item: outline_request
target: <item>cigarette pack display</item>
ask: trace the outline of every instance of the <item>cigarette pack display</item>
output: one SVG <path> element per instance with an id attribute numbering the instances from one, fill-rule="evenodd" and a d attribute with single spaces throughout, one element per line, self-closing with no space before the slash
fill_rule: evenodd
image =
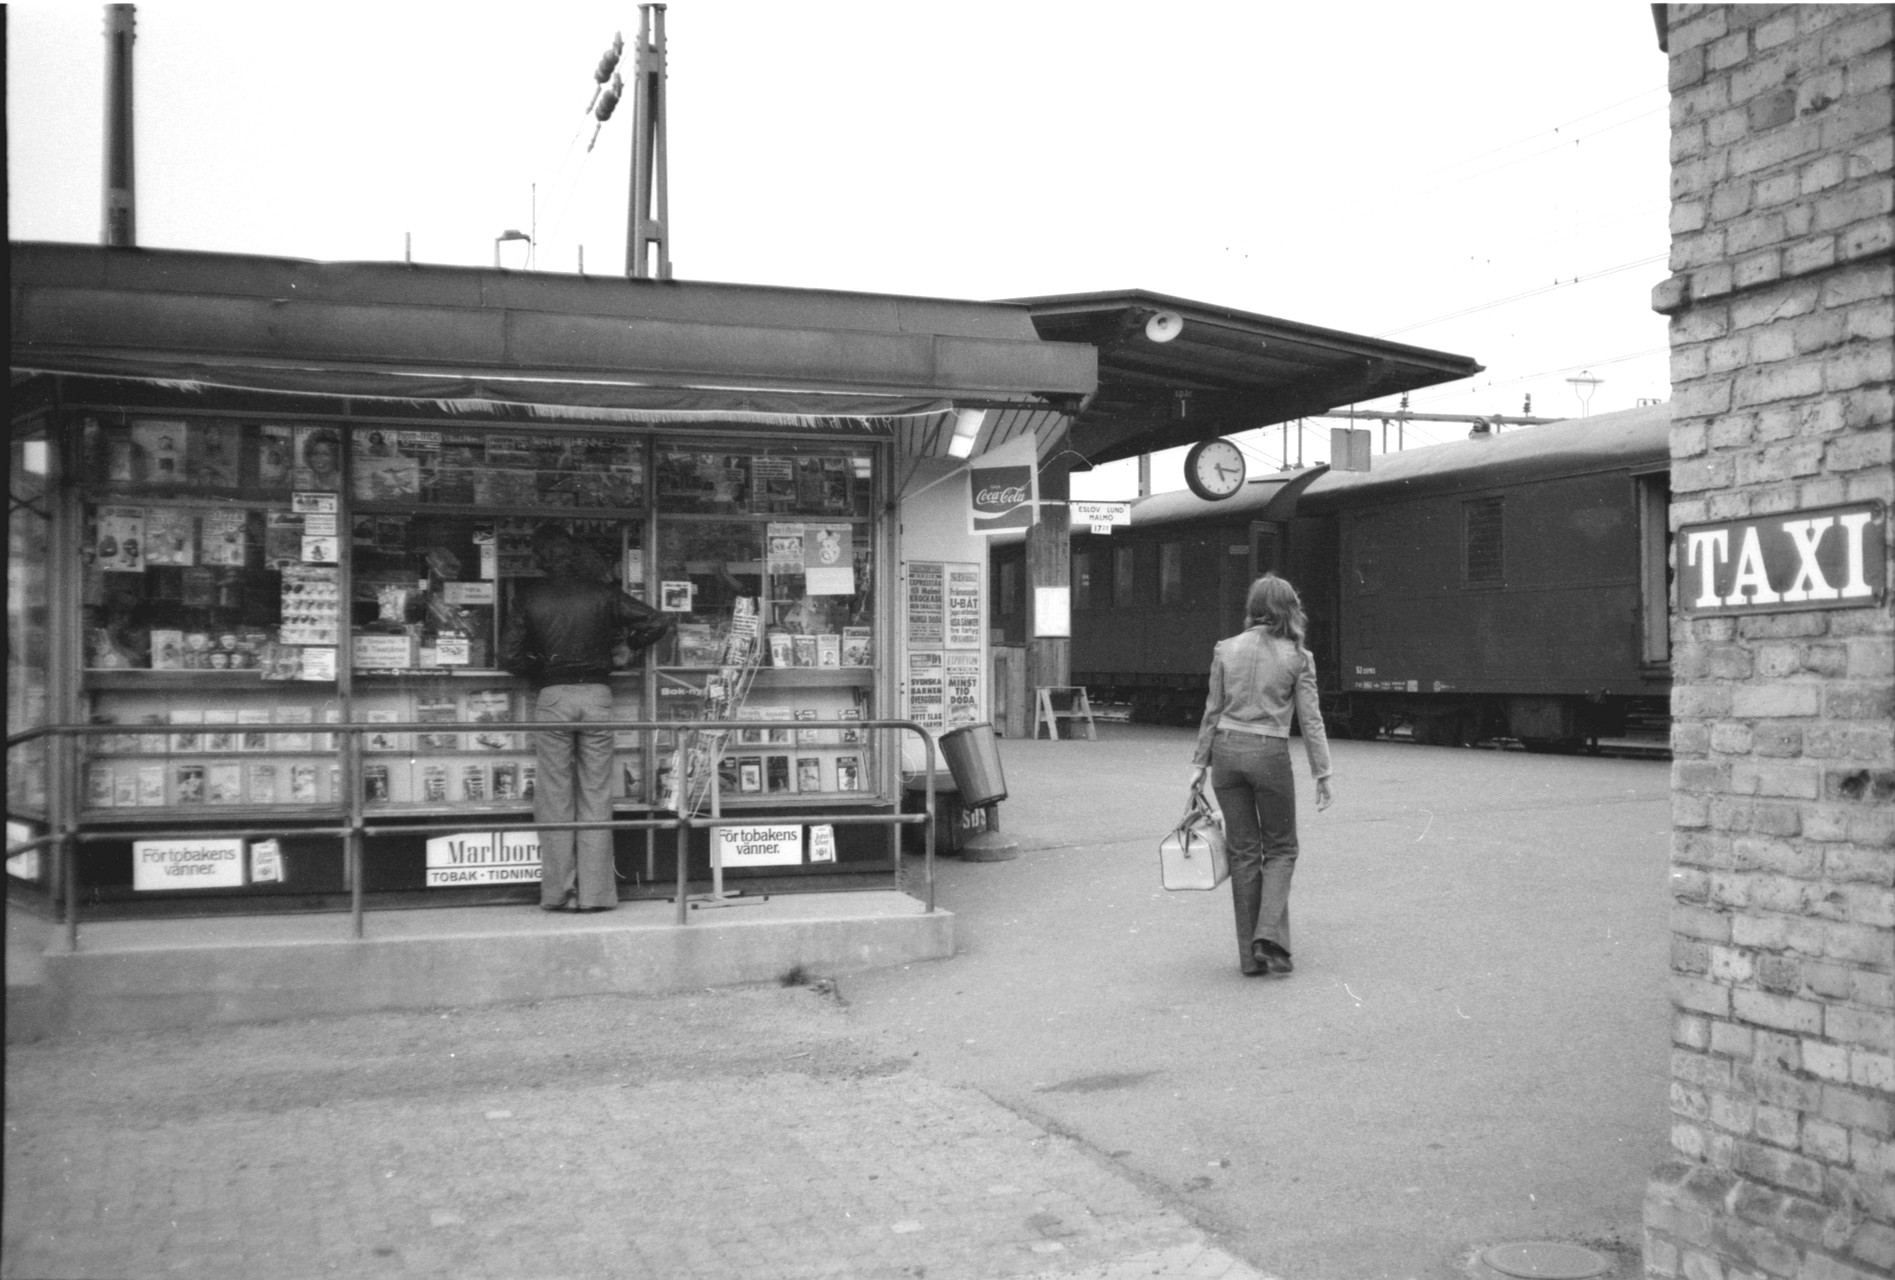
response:
<path id="1" fill-rule="evenodd" d="M 758 719 L 780 723 L 771 724 L 765 731 L 765 741 L 774 744 L 790 744 L 796 741 L 796 731 L 788 725 L 796 718 L 794 710 L 787 707 L 762 707 L 753 709 Z"/>
<path id="2" fill-rule="evenodd" d="M 307 804 L 314 804 L 318 802 L 318 767 L 310 764 L 291 764 L 289 771 L 290 793 L 289 798 L 292 803 Z"/>
<path id="3" fill-rule="evenodd" d="M 185 482 L 189 428 L 183 420 L 133 420 L 131 427 L 135 475 L 145 483 L 164 486 L 176 486 Z"/>
<path id="4" fill-rule="evenodd" d="M 314 716 L 313 707 L 278 706 L 274 709 L 273 718 L 275 725 L 304 726 L 299 729 L 274 734 L 274 750 L 282 752 L 303 752 L 313 749 L 313 735 L 307 727 L 312 724 Z"/>
<path id="5" fill-rule="evenodd" d="M 206 715 L 202 709 L 173 708 L 170 713 L 170 723 L 174 726 L 192 726 L 172 732 L 168 749 L 173 753 L 196 752 L 203 750 L 201 729 Z"/>
<path id="6" fill-rule="evenodd" d="M 514 718 L 511 693 L 503 688 L 470 692 L 464 699 L 464 721 L 477 726 L 508 722 Z M 518 750 L 515 734 L 506 730 L 478 728 L 466 736 L 466 748 L 479 750 L 509 751 Z"/>
<path id="7" fill-rule="evenodd" d="M 246 563 L 248 549 L 248 511 L 219 509 L 202 513 L 199 519 L 200 531 L 200 563 L 208 566 L 241 567 Z"/>
<path id="8" fill-rule="evenodd" d="M 273 764 L 254 763 L 247 766 L 246 790 L 250 804 L 267 805 L 276 803 L 277 766 Z"/>
<path id="9" fill-rule="evenodd" d="M 362 773 L 364 801 L 368 803 L 388 803 L 392 797 L 390 767 L 386 764 L 377 763 L 364 765 Z"/>
<path id="10" fill-rule="evenodd" d="M 95 563 L 103 572 L 142 573 L 145 565 L 144 552 L 146 509 L 141 507 L 106 507 L 99 510 L 94 545 Z"/>
<path id="11" fill-rule="evenodd" d="M 716 666 L 721 658 L 722 640 L 710 625 L 699 623 L 680 623 L 676 629 L 678 654 L 677 663 L 681 666 Z"/>
<path id="12" fill-rule="evenodd" d="M 234 762 L 217 762 L 206 765 L 206 800 L 212 804 L 241 804 L 243 799 L 241 764 Z"/>
<path id="13" fill-rule="evenodd" d="M 417 699 L 414 719 L 419 722 L 447 724 L 457 724 L 460 717 L 460 709 L 457 700 L 451 695 L 434 695 L 422 694 Z M 460 749 L 460 734 L 454 731 L 429 731 L 416 734 L 416 749 L 423 751 L 455 751 Z"/>
<path id="14" fill-rule="evenodd" d="M 268 751 L 273 749 L 272 735 L 259 729 L 245 727 L 241 734 L 241 749 L 248 751 Z M 243 726 L 270 725 L 273 721 L 272 711 L 268 708 L 241 708 L 237 713 L 238 723 Z"/>
<path id="15" fill-rule="evenodd" d="M 391 731 L 370 729 L 364 732 L 364 750 L 376 752 L 399 752 L 407 750 L 406 734 Z M 364 712 L 363 719 L 368 724 L 389 724 L 401 722 L 406 716 L 402 708 L 372 708 Z"/>
<path id="16" fill-rule="evenodd" d="M 240 427 L 236 422 L 210 421 L 191 424 L 186 445 L 186 478 L 193 487 L 207 489 L 237 489 L 240 485 Z"/>
<path id="17" fill-rule="evenodd" d="M 790 757 L 786 755 L 770 755 L 765 758 L 765 789 L 770 794 L 787 793 L 793 791 Z"/>
<path id="18" fill-rule="evenodd" d="M 184 635 L 183 630 L 153 629 L 150 633 L 150 661 L 152 669 L 171 670 L 183 669 Z"/>
<path id="19" fill-rule="evenodd" d="M 173 778 L 174 804 L 188 805 L 203 804 L 205 797 L 205 767 L 200 764 L 179 764 L 174 767 Z"/>
<path id="20" fill-rule="evenodd" d="M 148 565 L 191 566 L 196 563 L 197 543 L 197 514 L 189 510 L 169 508 L 154 508 L 147 512 L 145 558 Z"/>
<path id="21" fill-rule="evenodd" d="M 817 792 L 823 790 L 821 762 L 819 757 L 798 757 L 796 763 L 796 790 L 800 792 Z"/>
<path id="22" fill-rule="evenodd" d="M 804 747 L 832 745 L 834 741 L 834 729 L 799 728 L 796 732 L 796 745 Z M 795 719 L 800 722 L 813 722 L 818 720 L 819 712 L 814 708 L 801 708 L 794 711 Z"/>
<path id="23" fill-rule="evenodd" d="M 137 768 L 137 804 L 142 807 L 162 807 L 165 803 L 164 766 L 159 764 L 142 765 Z"/>
<path id="24" fill-rule="evenodd" d="M 845 708 L 837 711 L 836 718 L 846 723 L 836 732 L 839 742 L 844 745 L 857 745 L 863 741 L 864 731 L 858 723 L 852 724 L 846 722 L 860 722 L 863 718 L 861 710 L 856 708 Z"/>
<path id="25" fill-rule="evenodd" d="M 239 721 L 236 709 L 212 708 L 203 711 L 202 718 L 205 728 L 202 749 L 209 752 L 229 752 L 237 749 L 238 735 L 232 727 Z"/>
<path id="26" fill-rule="evenodd" d="M 290 483 L 293 460 L 293 429 L 286 425 L 266 424 L 257 428 L 255 473 L 258 487 L 267 490 L 285 490 Z"/>

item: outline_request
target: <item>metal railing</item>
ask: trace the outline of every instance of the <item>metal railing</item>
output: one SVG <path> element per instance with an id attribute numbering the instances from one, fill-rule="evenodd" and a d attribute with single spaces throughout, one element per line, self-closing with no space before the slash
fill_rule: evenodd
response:
<path id="1" fill-rule="evenodd" d="M 91 843 L 203 838 L 203 824 L 187 828 L 115 825 L 108 831 L 83 828 L 79 821 L 80 743 L 89 738 L 155 732 L 118 725 L 59 725 L 38 727 L 7 736 L 7 753 L 43 738 L 51 740 L 47 772 L 47 833 L 7 846 L 7 857 L 34 850 L 51 849 L 54 860 L 50 880 L 62 901 L 67 950 L 77 951 L 80 904 L 77 845 Z M 363 733 L 439 733 L 442 722 L 361 723 L 352 721 L 322 724 L 318 732 L 337 735 L 344 824 L 216 828 L 218 838 L 251 840 L 297 836 L 335 837 L 343 842 L 352 937 L 363 938 L 365 842 L 378 837 L 462 832 L 470 820 L 431 822 L 370 821 L 363 786 Z M 933 735 L 914 720 L 849 721 L 850 729 L 912 731 L 924 746 L 925 808 L 922 813 L 902 813 L 899 783 L 890 813 L 842 814 L 769 812 L 770 823 L 889 826 L 891 869 L 898 887 L 901 879 L 901 826 L 924 827 L 924 903 L 929 914 L 935 910 L 934 858 L 936 845 L 935 773 L 937 757 Z M 688 832 L 752 824 L 755 819 L 723 814 L 715 759 L 711 763 L 710 816 L 687 813 L 581 822 L 478 822 L 483 831 L 637 830 L 674 833 L 676 845 L 676 925 L 689 923 Z M 759 721 L 616 720 L 557 723 L 561 729 L 612 732 L 736 731 L 759 728 Z M 482 722 L 482 729 L 530 734 L 551 727 L 544 721 Z M 714 834 L 712 864 L 717 872 Z"/>

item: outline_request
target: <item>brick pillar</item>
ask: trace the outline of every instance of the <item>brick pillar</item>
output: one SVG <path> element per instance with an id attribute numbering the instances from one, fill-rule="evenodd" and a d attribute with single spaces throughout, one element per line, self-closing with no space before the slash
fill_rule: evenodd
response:
<path id="1" fill-rule="evenodd" d="M 1895 630 L 1886 600 L 1871 606 L 1683 617 L 1674 620 L 1671 1142 L 1674 1157 L 1650 1180 L 1645 1209 L 1645 1275 L 1693 1280 L 1871 1280 L 1895 1268 Z M 1669 5 L 1666 12 L 1672 105 L 1672 276 L 1654 292 L 1654 307 L 1671 318 L 1673 527 L 1895 498 L 1895 341 L 1890 7 Z"/>

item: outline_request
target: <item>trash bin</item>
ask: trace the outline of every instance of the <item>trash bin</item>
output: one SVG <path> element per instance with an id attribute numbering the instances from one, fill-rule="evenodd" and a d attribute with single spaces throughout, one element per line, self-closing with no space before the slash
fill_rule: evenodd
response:
<path id="1" fill-rule="evenodd" d="M 980 722 L 949 731 L 939 739 L 940 748 L 959 791 L 961 803 L 972 810 L 1004 801 L 1008 794 L 1001 768 L 996 735 L 992 723 Z"/>
<path id="2" fill-rule="evenodd" d="M 951 775 L 936 771 L 934 778 L 936 829 L 936 852 L 942 854 L 959 854 L 970 836 L 986 830 L 983 810 L 966 808 Z M 906 813 L 925 813 L 927 779 L 925 775 L 904 777 L 902 811 Z M 919 854 L 925 848 L 925 828 L 918 824 L 903 827 L 904 850 Z"/>

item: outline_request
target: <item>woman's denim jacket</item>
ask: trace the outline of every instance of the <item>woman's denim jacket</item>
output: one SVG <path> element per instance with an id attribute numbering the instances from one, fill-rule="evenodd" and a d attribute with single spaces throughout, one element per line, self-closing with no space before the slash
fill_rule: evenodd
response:
<path id="1" fill-rule="evenodd" d="M 1199 768 L 1210 765 L 1214 733 L 1217 729 L 1288 739 L 1293 711 L 1299 717 L 1311 774 L 1318 779 L 1330 776 L 1331 766 L 1325 730 L 1319 706 L 1313 656 L 1287 639 L 1275 638 L 1259 626 L 1217 643 L 1210 673 L 1209 693 L 1193 760 Z"/>

